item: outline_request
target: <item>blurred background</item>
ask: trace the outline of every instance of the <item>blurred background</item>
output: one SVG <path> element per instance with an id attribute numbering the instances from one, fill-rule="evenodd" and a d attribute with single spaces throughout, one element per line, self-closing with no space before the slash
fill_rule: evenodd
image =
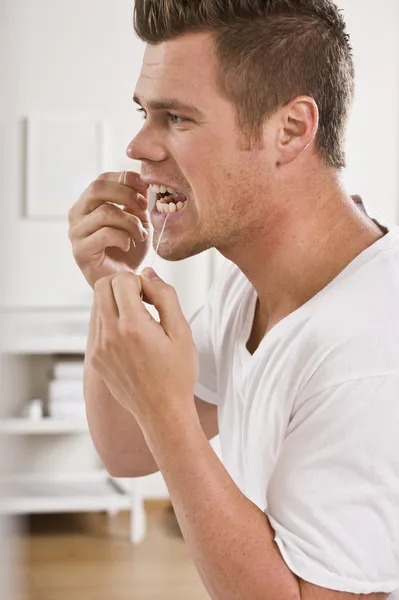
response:
<path id="1" fill-rule="evenodd" d="M 0 103 L 0 180 L 1 208 L 0 231 L 1 302 L 0 419 L 1 517 L 0 594 L 1 600 L 45 600 L 198 599 L 206 598 L 177 527 L 161 475 L 134 480 L 114 480 L 106 474 L 92 445 L 84 415 L 82 370 L 92 293 L 73 260 L 68 235 L 67 212 L 90 182 L 104 171 L 140 170 L 140 166 L 127 158 L 124 150 L 143 122 L 131 101 L 145 46 L 134 37 L 132 26 L 132 0 L 0 0 L 0 69 L 2 85 Z M 352 39 L 357 71 L 357 92 L 347 139 L 348 166 L 343 177 L 350 193 L 362 195 L 369 213 L 384 223 L 399 222 L 399 1 L 347 0 L 340 0 Z M 191 260 L 170 264 L 157 258 L 155 265 L 161 276 L 176 287 L 187 319 L 203 302 L 210 284 L 223 261 L 213 250 Z"/>

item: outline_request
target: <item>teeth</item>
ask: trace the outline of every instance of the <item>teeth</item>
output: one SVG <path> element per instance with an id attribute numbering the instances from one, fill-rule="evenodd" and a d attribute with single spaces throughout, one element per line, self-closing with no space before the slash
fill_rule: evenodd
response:
<path id="1" fill-rule="evenodd" d="M 165 214 L 177 212 L 181 211 L 186 205 L 186 202 L 179 202 L 177 205 L 172 202 L 168 203 L 158 200 L 156 204 L 157 209 L 159 213 L 165 213 Z"/>
<path id="2" fill-rule="evenodd" d="M 168 192 L 168 193 L 172 195 L 176 193 L 176 190 L 170 187 L 164 185 L 152 184 L 151 187 L 154 192 L 160 194 L 158 193 L 164 194 Z"/>

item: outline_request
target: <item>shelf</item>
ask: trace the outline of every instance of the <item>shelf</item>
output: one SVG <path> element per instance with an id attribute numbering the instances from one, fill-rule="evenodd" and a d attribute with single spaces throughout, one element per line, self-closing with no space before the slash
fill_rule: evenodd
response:
<path id="1" fill-rule="evenodd" d="M 24 418 L 13 418 L 15 419 L 0 420 L 0 433 L 4 434 L 23 435 L 27 434 L 32 435 L 74 434 L 75 433 L 86 433 L 89 431 L 87 422 L 85 420 L 69 419 L 61 419 L 45 418 L 36 420 Z"/>
<path id="2" fill-rule="evenodd" d="M 132 508 L 132 497 L 120 488 L 116 482 L 104 471 L 100 471 L 87 474 L 32 474 L 14 477 L 7 482 L 7 498 L 0 501 L 0 512 L 11 515 L 46 513 L 109 511 L 127 510 Z"/>
<path id="3" fill-rule="evenodd" d="M 87 339 L 90 316 L 90 309 L 71 310 L 43 308 L 42 309 L 20 310 L 0 310 L 0 319 L 2 327 L 2 335 L 0 339 L 0 350 L 6 354 L 84 354 L 86 350 Z"/>
<path id="4" fill-rule="evenodd" d="M 12 340 L 8 340 L 0 345 L 0 350 L 11 355 L 27 354 L 31 355 L 54 354 L 83 354 L 86 352 L 87 336 L 55 336 L 43 337 L 38 336 L 33 338 L 25 337 L 16 337 Z"/>

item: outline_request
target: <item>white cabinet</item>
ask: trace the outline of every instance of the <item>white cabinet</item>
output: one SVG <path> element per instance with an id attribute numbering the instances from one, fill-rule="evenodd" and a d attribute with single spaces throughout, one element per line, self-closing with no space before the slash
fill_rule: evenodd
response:
<path id="1" fill-rule="evenodd" d="M 8 474 L 5 482 L 7 494 L 1 501 L 1 512 L 12 515 L 54 512 L 77 512 L 106 511 L 111 516 L 122 510 L 131 510 L 131 540 L 137 544 L 145 537 L 146 521 L 140 480 L 121 480 L 113 478 L 105 471 L 92 442 L 86 420 L 82 418 L 28 418 L 21 416 L 26 402 L 33 397 L 43 399 L 44 414 L 48 413 L 48 384 L 54 364 L 59 356 L 72 355 L 82 359 L 85 351 L 89 317 L 88 311 L 62 311 L 36 310 L 32 311 L 9 311 L 3 314 L 1 351 L 7 354 L 8 386 L 3 392 L 7 394 L 8 413 L 0 420 L 0 434 L 7 450 Z"/>

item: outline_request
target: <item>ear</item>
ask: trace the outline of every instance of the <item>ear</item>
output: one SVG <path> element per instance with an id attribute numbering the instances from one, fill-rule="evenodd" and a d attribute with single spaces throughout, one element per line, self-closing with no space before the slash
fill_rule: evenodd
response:
<path id="1" fill-rule="evenodd" d="M 305 96 L 300 96 L 293 100 L 279 111 L 279 124 L 277 137 L 278 153 L 278 166 L 288 164 L 294 160 L 311 145 L 314 140 L 318 130 L 319 120 L 319 113 L 317 104 L 312 98 Z"/>

